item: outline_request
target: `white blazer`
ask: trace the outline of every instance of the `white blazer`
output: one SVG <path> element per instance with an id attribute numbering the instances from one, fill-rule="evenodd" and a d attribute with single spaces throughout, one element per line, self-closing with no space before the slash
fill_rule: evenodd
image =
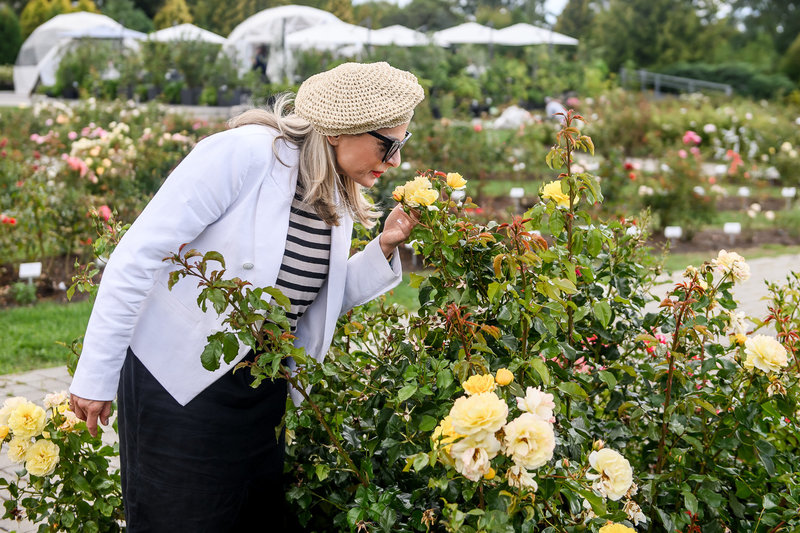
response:
<path id="1" fill-rule="evenodd" d="M 222 319 L 211 308 L 205 313 L 197 306 L 198 286 L 192 278 L 184 278 L 168 291 L 168 275 L 175 267 L 163 261 L 185 243 L 201 252 L 220 251 L 226 260 L 227 276 L 244 278 L 257 287 L 274 285 L 278 276 L 288 231 L 289 211 L 296 186 L 299 149 L 282 141 L 275 143 L 280 161 L 273 154 L 274 129 L 252 124 L 216 134 L 201 141 L 175 169 L 131 227 L 108 260 L 90 318 L 79 362 L 69 392 L 90 400 L 114 400 L 128 345 L 153 376 L 183 406 L 240 361 L 250 349 L 241 344 L 236 359 L 211 373 L 202 366 L 200 356 L 211 333 L 222 330 Z M 349 258 L 353 221 L 349 214 L 342 214 L 339 225 L 332 228 L 329 275 L 314 302 L 297 323 L 295 345 L 305 347 L 308 354 L 321 362 L 329 348 L 339 315 L 374 298 L 398 284 L 403 276 L 396 254 L 390 265 L 375 238 L 365 249 Z M 293 390 L 293 399 L 299 403 L 300 394 Z"/>

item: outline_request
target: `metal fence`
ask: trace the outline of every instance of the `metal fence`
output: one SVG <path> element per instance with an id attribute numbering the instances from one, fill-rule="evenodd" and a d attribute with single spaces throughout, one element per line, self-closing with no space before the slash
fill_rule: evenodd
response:
<path id="1" fill-rule="evenodd" d="M 622 86 L 626 87 L 631 84 L 638 83 L 642 90 L 646 90 L 651 85 L 656 96 L 661 96 L 661 90 L 665 88 L 672 89 L 683 92 L 703 92 L 704 90 L 715 91 L 723 91 L 728 97 L 733 93 L 732 85 L 689 78 L 668 75 L 642 70 L 629 71 L 628 69 L 622 68 L 620 72 L 620 78 Z"/>

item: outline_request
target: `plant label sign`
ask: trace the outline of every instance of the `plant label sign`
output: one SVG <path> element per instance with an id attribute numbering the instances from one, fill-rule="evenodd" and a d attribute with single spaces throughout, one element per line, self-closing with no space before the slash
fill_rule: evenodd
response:
<path id="1" fill-rule="evenodd" d="M 42 272 L 42 262 L 33 262 L 31 263 L 21 263 L 19 267 L 19 278 L 31 280 L 40 277 Z"/>
<path id="2" fill-rule="evenodd" d="M 670 239 L 676 239 L 681 238 L 682 234 L 682 226 L 666 226 L 664 230 L 664 234 L 665 238 Z"/>

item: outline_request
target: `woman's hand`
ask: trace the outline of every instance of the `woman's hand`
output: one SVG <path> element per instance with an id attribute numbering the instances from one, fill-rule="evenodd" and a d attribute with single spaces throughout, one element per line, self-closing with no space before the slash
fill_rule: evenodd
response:
<path id="1" fill-rule="evenodd" d="M 411 232 L 419 221 L 417 213 L 413 211 L 409 214 L 405 212 L 402 205 L 398 204 L 390 213 L 385 221 L 383 230 L 379 238 L 380 245 L 385 257 L 389 257 L 394 251 L 397 246 L 407 240 Z"/>
<path id="2" fill-rule="evenodd" d="M 98 401 L 85 399 L 72 394 L 70 396 L 70 408 L 78 418 L 86 422 L 87 428 L 93 437 L 97 437 L 97 428 L 98 416 L 102 425 L 107 425 L 111 410 L 111 401 Z"/>

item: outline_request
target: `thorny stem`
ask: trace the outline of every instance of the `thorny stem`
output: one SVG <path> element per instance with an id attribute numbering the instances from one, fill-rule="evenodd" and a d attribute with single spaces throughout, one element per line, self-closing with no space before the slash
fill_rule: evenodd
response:
<path id="1" fill-rule="evenodd" d="M 566 138 L 566 154 L 567 178 L 569 180 L 569 211 L 567 215 L 567 240 L 568 260 L 569 268 L 572 268 L 572 264 L 574 255 L 573 248 L 573 238 L 574 203 L 575 193 L 571 179 L 571 163 L 572 143 L 571 139 L 568 135 Z M 568 325 L 568 343 L 573 346 L 574 315 L 572 307 L 567 305 Z M 572 295 L 567 295 L 567 301 L 572 302 Z"/>

